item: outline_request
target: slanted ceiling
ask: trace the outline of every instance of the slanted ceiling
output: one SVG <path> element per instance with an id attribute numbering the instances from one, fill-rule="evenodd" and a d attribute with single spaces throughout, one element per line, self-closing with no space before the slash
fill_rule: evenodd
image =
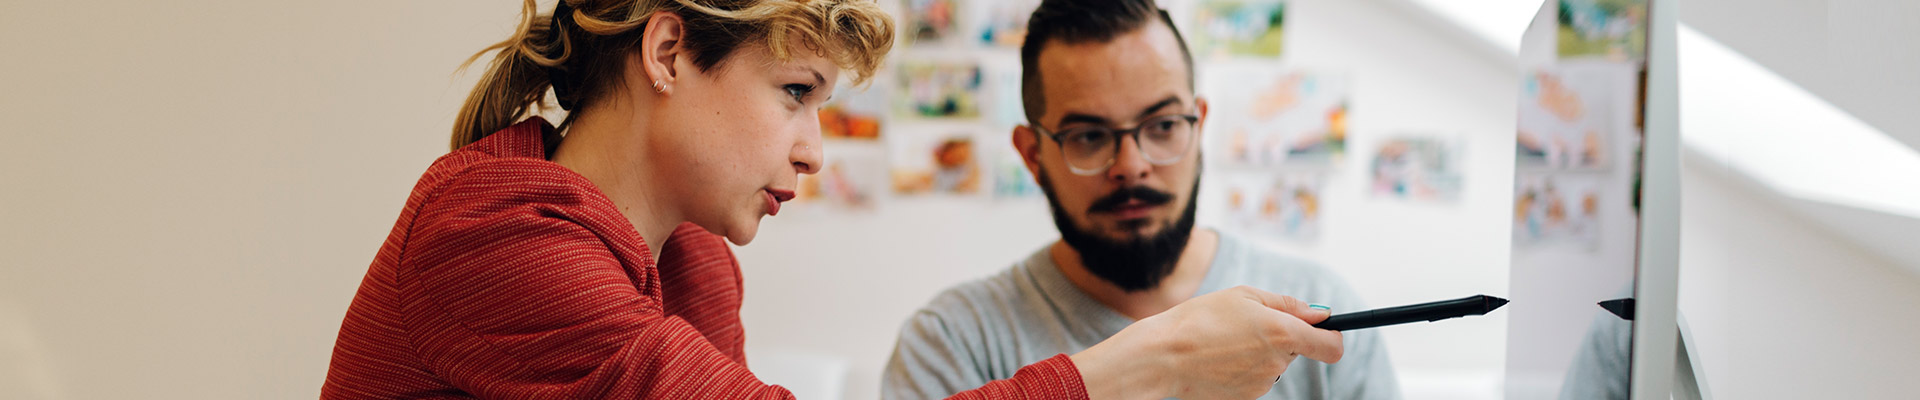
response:
<path id="1" fill-rule="evenodd" d="M 1777 197 L 1794 211 L 1869 251 L 1920 274 L 1920 247 L 1907 244 L 1920 233 L 1920 136 L 1920 72 L 1920 25 L 1906 21 L 1920 14 L 1920 0 L 1687 0 L 1680 3 L 1680 35 L 1682 131 L 1688 157 L 1702 158 L 1687 165 L 1717 165 Z M 1385 0 L 1427 20 L 1450 26 L 1457 36 L 1483 41 L 1483 55 L 1498 63 L 1515 64 L 1520 38 L 1542 0 Z"/>

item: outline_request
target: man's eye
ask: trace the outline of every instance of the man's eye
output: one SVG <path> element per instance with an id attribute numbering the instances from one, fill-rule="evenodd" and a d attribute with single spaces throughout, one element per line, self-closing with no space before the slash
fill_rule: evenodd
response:
<path id="1" fill-rule="evenodd" d="M 1111 133 L 1103 130 L 1095 130 L 1078 133 L 1072 136 L 1073 141 L 1085 144 L 1097 144 L 1109 140 Z"/>
<path id="2" fill-rule="evenodd" d="M 804 102 L 805 97 L 815 90 L 814 85 L 802 84 L 789 84 L 782 87 L 784 88 L 791 97 L 798 101 Z"/>

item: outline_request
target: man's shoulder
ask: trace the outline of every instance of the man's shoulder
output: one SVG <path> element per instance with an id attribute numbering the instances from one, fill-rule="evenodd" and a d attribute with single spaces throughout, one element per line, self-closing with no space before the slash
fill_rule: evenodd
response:
<path id="1" fill-rule="evenodd" d="M 1004 315 L 1003 311 L 1023 303 L 1031 293 L 1032 282 L 1025 272 L 1029 267 L 1024 259 L 996 273 L 964 282 L 944 289 L 918 310 L 918 314 L 952 322 L 963 321 L 978 321 L 990 315 Z"/>
<path id="2" fill-rule="evenodd" d="M 1306 297 L 1341 297 L 1353 295 L 1348 282 L 1341 274 L 1316 261 L 1286 254 L 1261 246 L 1252 240 L 1225 232 L 1220 232 L 1220 249 L 1216 256 L 1216 263 L 1226 264 L 1232 275 L 1223 277 L 1227 286 L 1246 285 L 1280 294 L 1294 296 L 1310 301 L 1317 301 Z M 1334 301 L 1330 298 L 1320 301 Z"/>
<path id="3" fill-rule="evenodd" d="M 1029 318 L 1033 318 L 1037 295 L 1030 271 L 1033 258 L 1029 257 L 987 276 L 977 278 L 945 288 L 909 317 L 902 327 L 882 382 L 883 398 L 938 398 L 981 386 L 992 380 L 1009 378 L 1023 365 L 1035 362 L 1023 356 L 1024 335 L 1031 332 Z"/>
<path id="4" fill-rule="evenodd" d="M 1281 275 L 1319 279 L 1339 279 L 1338 275 L 1319 262 L 1297 256 L 1285 254 L 1270 248 L 1262 246 L 1254 240 L 1231 233 L 1221 232 L 1219 249 L 1216 255 L 1216 262 L 1225 261 L 1239 265 L 1239 269 L 1248 273 L 1266 275 Z"/>

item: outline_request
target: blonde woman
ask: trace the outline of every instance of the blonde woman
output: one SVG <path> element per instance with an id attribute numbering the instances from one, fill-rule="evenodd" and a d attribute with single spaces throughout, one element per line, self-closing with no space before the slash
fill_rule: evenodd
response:
<path id="1" fill-rule="evenodd" d="M 347 312 L 321 398 L 660 398 L 683 399 L 791 398 L 790 392 L 755 379 L 744 363 L 738 266 L 724 241 L 751 243 L 762 216 L 774 216 L 793 195 L 798 176 L 821 168 L 818 110 L 844 70 L 856 81 L 869 79 L 892 45 L 893 21 L 870 0 L 563 0 L 545 15 L 529 0 L 514 36 L 481 52 L 494 57 L 457 118 L 451 152 L 434 162 L 419 180 Z M 1288 335 L 1278 308 L 1306 319 L 1323 316 L 1290 299 L 1249 289 L 1198 298 L 1140 323 L 1092 349 L 1027 365 L 1014 376 L 956 396 L 966 398 L 1102 398 L 1256 388 L 1270 384 L 1294 351 L 1339 355 L 1339 337 Z M 557 127 L 534 115 L 553 102 L 567 112 Z"/>

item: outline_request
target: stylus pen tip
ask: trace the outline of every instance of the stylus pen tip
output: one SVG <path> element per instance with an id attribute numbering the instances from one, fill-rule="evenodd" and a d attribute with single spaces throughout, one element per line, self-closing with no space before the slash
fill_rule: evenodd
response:
<path id="1" fill-rule="evenodd" d="M 1492 296 L 1484 296 L 1486 303 L 1485 311 L 1491 312 L 1509 303 L 1509 300 Z"/>

